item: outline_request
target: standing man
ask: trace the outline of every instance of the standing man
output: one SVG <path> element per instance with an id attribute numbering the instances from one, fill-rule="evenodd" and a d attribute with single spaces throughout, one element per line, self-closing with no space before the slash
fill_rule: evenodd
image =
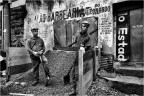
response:
<path id="1" fill-rule="evenodd" d="M 39 66 L 42 61 L 41 60 L 40 56 L 42 56 L 42 55 L 45 51 L 45 47 L 44 42 L 38 35 L 38 28 L 34 28 L 32 29 L 31 30 L 31 31 L 33 35 L 33 37 L 28 40 L 27 45 L 31 60 L 32 60 L 33 67 L 34 77 L 34 83 L 33 81 L 32 86 L 36 86 L 39 82 Z M 46 86 L 48 86 L 48 81 L 50 76 L 48 66 L 47 68 L 46 64 L 41 63 L 43 64 L 44 71 L 47 79 L 45 85 Z"/>
<path id="2" fill-rule="evenodd" d="M 86 51 L 87 50 L 90 48 L 91 44 L 90 36 L 88 32 L 88 29 L 90 25 L 88 21 L 83 21 L 81 27 L 82 30 L 81 31 L 77 36 L 76 34 L 75 42 L 69 45 L 69 47 L 70 47 L 75 44 L 75 47 L 84 47 Z"/>
<path id="3" fill-rule="evenodd" d="M 83 21 L 81 27 L 82 30 L 81 31 L 76 37 L 75 42 L 70 45 L 69 46 L 69 47 L 73 45 L 74 43 L 75 45 L 75 47 L 80 47 L 78 48 L 83 47 L 84 47 L 86 51 L 89 50 L 90 50 L 91 46 L 91 40 L 90 36 L 88 32 L 88 29 L 90 25 L 88 21 Z M 71 71 L 72 71 L 73 85 L 72 91 L 68 94 L 71 96 L 72 94 L 72 96 L 77 94 L 78 93 L 76 88 L 77 88 L 78 74 L 78 59 L 77 61 L 78 57 L 78 54 L 77 57 L 74 63 L 74 65 Z"/>

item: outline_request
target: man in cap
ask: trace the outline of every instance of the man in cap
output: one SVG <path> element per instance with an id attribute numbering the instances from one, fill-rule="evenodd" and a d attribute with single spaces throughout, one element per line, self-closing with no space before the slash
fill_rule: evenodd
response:
<path id="1" fill-rule="evenodd" d="M 45 51 L 45 47 L 44 42 L 38 35 L 38 28 L 32 28 L 31 31 L 33 35 L 33 37 L 28 40 L 27 45 L 31 60 L 32 60 L 33 67 L 34 77 L 34 83 L 33 81 L 32 86 L 36 86 L 38 84 L 39 80 L 39 66 L 41 62 L 41 60 L 40 56 L 42 56 L 42 55 Z M 44 71 L 47 79 L 46 82 L 45 86 L 49 85 L 48 84 L 48 81 L 50 76 L 48 67 L 44 64 L 43 65 Z"/>
<path id="2" fill-rule="evenodd" d="M 90 36 L 88 32 L 88 29 L 90 25 L 88 21 L 83 21 L 81 25 L 81 29 L 82 29 L 80 33 L 77 35 L 76 34 L 75 42 L 69 45 L 69 47 L 70 47 L 75 44 L 75 47 L 81 47 L 81 46 L 85 48 L 85 50 L 88 50 L 90 48 L 91 44 Z"/>
<path id="3" fill-rule="evenodd" d="M 91 47 L 91 40 L 90 36 L 88 32 L 88 29 L 90 25 L 88 21 L 83 21 L 81 25 L 81 29 L 82 29 L 80 33 L 77 35 L 76 34 L 75 42 L 69 45 L 69 47 L 73 45 L 74 43 L 75 45 L 75 47 L 80 47 L 78 48 L 83 47 L 84 47 L 86 51 L 90 49 Z M 70 95 L 76 95 L 77 93 L 77 89 L 76 88 L 77 84 L 76 84 L 78 80 L 78 59 L 77 61 L 78 56 L 77 54 L 77 57 L 74 63 L 74 65 L 71 71 L 74 71 L 72 72 L 73 84 L 74 84 L 72 90 L 69 94 Z"/>

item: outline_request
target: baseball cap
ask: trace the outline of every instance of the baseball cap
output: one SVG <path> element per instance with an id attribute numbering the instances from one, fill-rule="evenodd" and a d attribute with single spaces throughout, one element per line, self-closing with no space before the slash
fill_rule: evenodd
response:
<path id="1" fill-rule="evenodd" d="M 38 28 L 32 28 L 31 31 L 38 30 Z"/>
<path id="2" fill-rule="evenodd" d="M 88 24 L 89 26 L 89 22 L 87 21 L 83 21 L 82 24 Z"/>

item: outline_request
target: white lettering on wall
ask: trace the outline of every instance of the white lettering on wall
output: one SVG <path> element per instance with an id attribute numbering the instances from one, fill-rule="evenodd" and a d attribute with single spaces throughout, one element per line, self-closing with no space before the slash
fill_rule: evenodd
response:
<path id="1" fill-rule="evenodd" d="M 118 47 L 118 59 L 119 61 L 126 61 L 127 59 L 126 60 L 124 55 L 125 54 L 125 46 L 127 46 L 129 44 L 125 42 L 125 35 L 127 35 L 128 34 L 128 28 L 119 28 L 119 30 L 118 30 L 118 40 L 122 42 L 118 43 L 118 45 L 119 47 Z M 120 19 L 121 21 L 122 19 Z M 122 17 L 121 17 L 122 18 Z"/>
<path id="2" fill-rule="evenodd" d="M 120 16 L 119 18 L 119 22 L 122 22 L 126 19 L 125 18 L 124 16 Z"/>

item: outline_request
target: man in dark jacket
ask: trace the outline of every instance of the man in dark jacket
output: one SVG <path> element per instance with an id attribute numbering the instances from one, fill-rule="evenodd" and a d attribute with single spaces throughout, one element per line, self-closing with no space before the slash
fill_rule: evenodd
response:
<path id="1" fill-rule="evenodd" d="M 91 40 L 90 36 L 88 32 L 88 29 L 90 25 L 88 21 L 83 21 L 81 26 L 82 28 L 81 32 L 77 35 L 76 34 L 75 42 L 70 45 L 69 46 L 69 47 L 75 44 L 75 47 L 80 47 L 78 48 L 83 47 L 85 48 L 85 51 L 90 50 L 91 46 Z M 72 91 L 68 94 L 71 95 L 76 95 L 77 93 L 77 88 L 76 90 L 78 78 L 78 54 L 77 57 L 74 63 L 74 65 L 71 71 L 73 71 L 72 74 L 73 72 L 72 76 L 74 85 L 73 84 L 73 88 Z"/>
<path id="2" fill-rule="evenodd" d="M 91 47 L 91 41 L 90 36 L 88 32 L 88 29 L 90 25 L 88 21 L 83 21 L 81 26 L 82 28 L 81 32 L 80 33 L 76 35 L 75 41 L 71 44 L 68 46 L 70 47 L 75 44 L 75 47 L 84 47 L 86 51 L 87 50 Z"/>
<path id="3" fill-rule="evenodd" d="M 38 28 L 34 28 L 30 31 L 32 31 L 33 37 L 28 40 L 27 45 L 31 60 L 32 60 L 33 67 L 34 77 L 35 80 L 34 81 L 32 84 L 32 86 L 36 86 L 37 83 L 38 85 L 39 79 L 39 66 L 41 62 L 41 58 L 39 57 L 45 52 L 45 48 L 44 41 L 39 37 L 38 36 Z M 46 82 L 45 86 L 49 85 L 48 84 L 48 81 L 50 76 L 48 66 L 47 68 L 46 64 L 43 64 L 44 71 L 47 79 Z"/>

